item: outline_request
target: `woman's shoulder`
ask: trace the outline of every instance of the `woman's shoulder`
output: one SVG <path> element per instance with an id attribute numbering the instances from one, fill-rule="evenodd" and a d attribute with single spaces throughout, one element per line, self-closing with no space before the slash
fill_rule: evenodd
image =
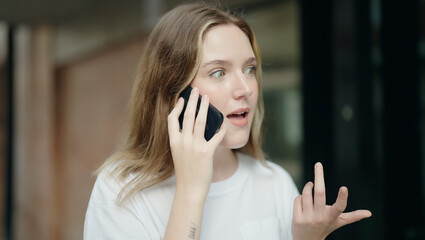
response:
<path id="1" fill-rule="evenodd" d="M 91 202 L 102 203 L 112 203 L 116 201 L 117 197 L 128 180 L 119 178 L 117 173 L 118 169 L 118 162 L 109 162 L 111 163 L 104 164 L 98 172 L 96 180 L 93 187 L 92 194 L 90 200 Z"/>
<path id="2" fill-rule="evenodd" d="M 129 187 L 132 183 L 134 185 L 136 181 L 140 179 L 139 173 L 133 173 L 123 174 L 123 169 L 126 165 L 124 159 L 110 162 L 102 166 L 99 172 L 92 192 L 91 201 L 96 202 L 114 202 L 120 197 L 118 196 L 124 197 L 127 192 L 123 191 L 129 191 Z M 143 190 L 132 193 L 131 198 L 141 199 L 143 196 L 148 197 L 155 196 L 164 192 L 172 191 L 175 186 L 175 177 L 174 175 L 152 186 L 143 189 Z M 145 180 L 150 179 L 147 176 Z"/>

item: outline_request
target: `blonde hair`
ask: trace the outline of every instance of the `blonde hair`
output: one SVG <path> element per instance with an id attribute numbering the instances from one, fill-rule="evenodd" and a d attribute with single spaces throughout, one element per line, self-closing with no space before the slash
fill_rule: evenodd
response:
<path id="1" fill-rule="evenodd" d="M 112 173 L 118 176 L 122 180 L 131 176 L 129 181 L 124 186 L 117 199 L 121 203 L 139 191 L 154 185 L 172 176 L 174 168 L 169 142 L 167 123 L 167 117 L 174 106 L 181 92 L 194 78 L 199 67 L 200 63 L 204 32 L 214 26 L 225 24 L 232 24 L 240 28 L 248 36 L 258 63 L 256 74 L 259 90 L 259 96 L 249 140 L 247 144 L 240 150 L 255 157 L 264 163 L 264 155 L 261 148 L 262 136 L 262 124 L 264 112 L 262 93 L 262 77 L 260 52 L 253 31 L 245 20 L 230 13 L 211 6 L 200 4 L 189 4 L 177 7 L 163 16 L 154 28 L 149 37 L 139 64 L 133 88 L 130 105 L 129 120 L 126 139 L 122 148 L 114 154 L 99 168 L 98 172 L 113 163 L 114 165 Z"/>

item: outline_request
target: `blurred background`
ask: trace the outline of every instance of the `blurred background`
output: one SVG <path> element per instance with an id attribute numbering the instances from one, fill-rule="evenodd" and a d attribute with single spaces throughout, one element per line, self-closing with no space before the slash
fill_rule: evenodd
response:
<path id="1" fill-rule="evenodd" d="M 243 15 L 253 27 L 259 42 L 263 58 L 266 138 L 264 148 L 270 158 L 288 170 L 301 190 L 304 183 L 313 179 L 313 164 L 319 160 L 324 164 L 327 186 L 328 204 L 333 203 L 339 186 L 346 185 L 350 191 L 348 210 L 363 208 L 373 211 L 373 218 L 344 227 L 327 239 L 404 239 L 408 240 L 425 239 L 425 0 L 398 1 L 394 0 L 309 0 L 222 0 L 218 5 L 228 8 Z M 70 1 L 26 0 L 0 1 L 0 239 L 82 239 L 85 212 L 95 178 L 93 172 L 116 148 L 122 138 L 133 77 L 148 33 L 160 16 L 175 6 L 188 1 L 170 0 L 76 0 Z"/>

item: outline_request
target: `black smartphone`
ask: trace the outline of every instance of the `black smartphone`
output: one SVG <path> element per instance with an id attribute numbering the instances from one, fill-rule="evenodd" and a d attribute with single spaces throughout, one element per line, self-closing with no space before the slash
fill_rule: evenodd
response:
<path id="1" fill-rule="evenodd" d="M 214 105 L 209 104 L 207 117 L 204 138 L 208 141 L 214 136 L 217 131 L 221 126 L 224 119 L 222 113 L 213 106 Z M 187 105 L 192 89 L 189 85 L 180 95 L 184 100 L 184 106 L 182 112 L 179 117 L 180 130 L 182 127 L 184 115 Z M 196 112 L 195 116 L 199 115 L 198 114 L 201 102 L 201 96 L 199 95 L 198 101 L 197 103 Z"/>

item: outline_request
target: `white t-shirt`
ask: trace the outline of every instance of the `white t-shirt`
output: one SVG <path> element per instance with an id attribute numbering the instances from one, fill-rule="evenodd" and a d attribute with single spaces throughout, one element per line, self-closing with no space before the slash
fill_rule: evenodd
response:
<path id="1" fill-rule="evenodd" d="M 267 160 L 268 169 L 257 160 L 247 155 L 238 152 L 238 167 L 235 173 L 229 178 L 223 181 L 212 183 L 205 204 L 201 229 L 201 240 L 287 240 L 292 239 L 291 232 L 293 201 L 299 193 L 293 181 L 287 172 L 279 166 Z M 108 174 L 109 169 L 105 169 L 98 177 L 93 189 L 87 210 L 84 228 L 84 239 L 88 240 L 109 239 L 121 239 L 156 240 L 163 239 L 167 224 L 175 191 L 175 176 L 140 192 L 122 206 L 118 206 L 115 201 L 124 183 L 116 180 Z"/>

